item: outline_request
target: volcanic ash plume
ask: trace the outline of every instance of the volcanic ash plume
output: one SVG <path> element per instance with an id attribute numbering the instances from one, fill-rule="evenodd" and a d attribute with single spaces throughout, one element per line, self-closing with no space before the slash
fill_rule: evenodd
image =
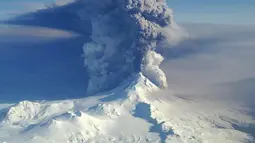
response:
<path id="1" fill-rule="evenodd" d="M 164 72 L 159 67 L 164 58 L 160 54 L 155 52 L 155 49 L 162 45 L 161 43 L 169 43 L 168 47 L 182 39 L 185 34 L 185 32 L 174 23 L 172 10 L 168 8 L 165 2 L 161 0 L 85 0 L 81 0 L 83 7 L 78 13 L 80 18 L 85 21 L 90 21 L 92 29 L 91 34 L 91 42 L 85 43 L 84 46 L 84 54 L 85 58 L 84 63 L 88 70 L 90 77 L 88 88 L 88 93 L 91 94 L 99 91 L 111 89 L 116 86 L 127 77 L 134 73 L 141 73 L 156 85 L 162 88 L 167 88 L 167 82 Z"/>

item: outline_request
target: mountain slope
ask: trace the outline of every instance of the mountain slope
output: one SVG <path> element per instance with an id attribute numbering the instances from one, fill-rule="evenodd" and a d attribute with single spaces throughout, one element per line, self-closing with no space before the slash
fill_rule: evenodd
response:
<path id="1" fill-rule="evenodd" d="M 211 142 L 241 142 L 251 140 L 250 136 L 234 129 L 233 125 L 237 125 L 242 123 L 240 119 L 253 121 L 249 117 L 237 111 L 228 111 L 228 108 L 220 108 L 208 102 L 208 109 L 204 108 L 204 104 L 199 103 L 171 95 L 167 96 L 163 95 L 156 86 L 140 74 L 131 78 L 124 83 L 119 87 L 109 92 L 99 96 L 73 100 L 49 102 L 35 102 L 23 101 L 9 108 L 4 118 L 1 122 L 1 141 L 10 142 L 68 142 L 72 143 L 93 142 L 162 142 L 202 142 L 206 141 Z M 239 122 L 234 120 L 238 115 Z M 15 139 L 10 137 L 15 135 Z"/>

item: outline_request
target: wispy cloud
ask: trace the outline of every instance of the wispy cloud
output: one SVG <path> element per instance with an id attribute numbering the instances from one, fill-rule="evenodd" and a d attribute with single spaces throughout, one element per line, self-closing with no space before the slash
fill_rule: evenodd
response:
<path id="1" fill-rule="evenodd" d="M 43 2 L 1 2 L 0 9 L 0 19 L 5 19 L 25 13 L 35 11 L 41 9 L 45 7 L 45 3 Z"/>
<path id="2" fill-rule="evenodd" d="M 63 5 L 67 4 L 71 2 L 74 2 L 76 0 L 56 0 L 55 4 L 56 3 L 58 5 Z"/>

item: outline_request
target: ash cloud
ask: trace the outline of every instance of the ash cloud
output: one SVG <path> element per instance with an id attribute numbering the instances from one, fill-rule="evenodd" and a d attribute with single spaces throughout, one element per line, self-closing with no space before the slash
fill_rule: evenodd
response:
<path id="1" fill-rule="evenodd" d="M 126 78 L 135 73 L 141 72 L 156 85 L 162 88 L 167 88 L 167 82 L 164 72 L 159 68 L 161 63 L 164 59 L 161 55 L 156 52 L 156 49 L 168 48 L 171 47 L 179 42 L 187 36 L 183 29 L 174 23 L 173 12 L 164 1 L 154 0 L 76 0 L 74 1 L 68 1 L 61 4 L 57 3 L 52 6 L 34 13 L 30 13 L 10 20 L 6 23 L 28 25 L 33 25 L 70 31 L 83 35 L 90 35 L 90 42 L 85 42 L 83 47 L 84 65 L 87 69 L 90 78 L 88 85 L 87 93 L 92 94 L 111 89 L 117 86 Z"/>
<path id="2" fill-rule="evenodd" d="M 167 88 L 167 82 L 164 72 L 158 67 L 164 58 L 154 51 L 156 48 L 164 43 L 169 46 L 171 44 L 178 41 L 182 38 L 184 32 L 175 23 L 173 19 L 173 13 L 164 2 L 155 0 L 120 0 L 94 1 L 85 0 L 81 1 L 84 5 L 83 9 L 78 11 L 79 15 L 82 19 L 91 21 L 92 29 L 91 42 L 84 44 L 84 55 L 85 59 L 84 61 L 85 65 L 88 69 L 90 76 L 90 80 L 88 88 L 88 93 L 93 93 L 99 90 L 106 90 L 114 87 L 120 82 L 109 82 L 113 80 L 121 81 L 127 77 L 132 73 L 141 72 L 156 85 L 162 88 Z M 170 33 L 172 37 L 168 37 Z"/>

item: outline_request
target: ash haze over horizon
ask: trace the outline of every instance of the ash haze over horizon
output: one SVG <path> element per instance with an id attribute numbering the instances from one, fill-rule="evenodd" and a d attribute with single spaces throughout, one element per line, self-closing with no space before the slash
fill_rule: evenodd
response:
<path id="1" fill-rule="evenodd" d="M 135 0 L 128 1 L 124 0 L 83 0 L 72 3 L 74 0 L 21 0 L 2 0 L 0 4 L 0 20 L 4 22 L 0 27 L 0 142 L 14 143 L 19 142 L 41 143 L 50 141 L 79 143 L 96 141 L 101 142 L 160 142 L 164 143 L 195 142 L 209 142 L 252 143 L 255 137 L 255 40 L 255 21 L 252 17 L 255 10 L 255 2 L 251 0 L 240 1 L 236 0 L 196 0 L 192 1 L 176 0 L 166 0 L 167 5 L 154 0 L 139 0 L 142 4 Z"/>

